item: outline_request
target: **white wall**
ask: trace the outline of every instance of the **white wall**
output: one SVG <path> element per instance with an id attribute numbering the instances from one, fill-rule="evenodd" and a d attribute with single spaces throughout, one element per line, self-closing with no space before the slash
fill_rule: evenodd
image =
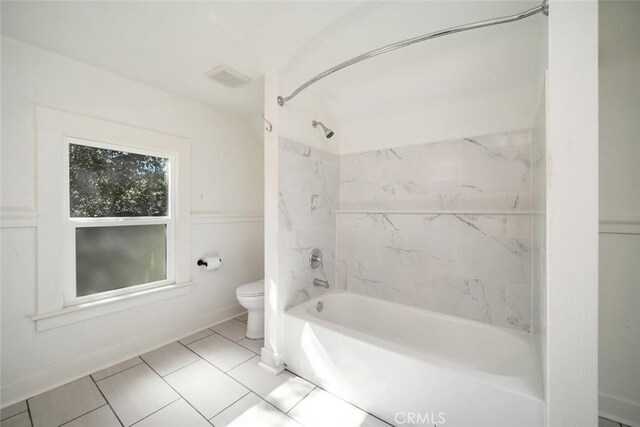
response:
<path id="1" fill-rule="evenodd" d="M 549 27 L 549 49 L 547 147 L 547 248 L 546 317 L 547 321 L 546 372 L 546 420 L 549 427 L 583 426 L 597 426 L 598 266 L 598 70 L 598 6 L 596 0 L 580 1 L 551 0 L 550 4 Z"/>
<path id="2" fill-rule="evenodd" d="M 431 102 L 427 99 L 403 111 L 393 111 L 383 114 L 348 122 L 342 124 L 341 150 L 343 154 L 453 139 L 474 135 L 484 135 L 500 132 L 515 131 L 532 127 L 536 111 L 536 100 L 541 97 L 542 77 L 524 86 L 516 88 L 505 88 L 501 91 L 496 91 L 475 93 L 471 96 L 460 97 L 456 96 L 441 102 Z"/>
<path id="3" fill-rule="evenodd" d="M 546 30 L 547 18 L 540 14 L 518 22 L 457 34 L 425 42 L 357 64 L 344 72 L 345 76 L 338 75 L 327 78 L 339 81 L 352 78 L 352 84 L 334 89 L 327 83 L 327 104 L 341 123 L 341 154 L 351 153 L 502 132 L 532 128 L 537 106 L 534 100 L 541 98 L 544 74 Z M 405 35 L 415 35 L 448 27 L 518 12 L 537 6 L 538 2 L 445 1 L 404 3 L 401 7 L 381 4 L 369 19 L 384 15 L 393 22 L 403 22 Z M 369 36 L 367 43 L 370 47 L 379 38 L 388 42 L 400 40 L 382 32 Z"/>
<path id="4" fill-rule="evenodd" d="M 640 145 L 638 141 L 640 134 L 640 78 L 640 67 L 640 3 L 625 1 L 601 1 L 600 6 L 600 78 L 599 78 L 601 141 L 599 154 L 601 171 L 600 193 L 600 212 L 602 217 L 638 216 L 640 212 L 640 169 L 637 164 L 640 159 Z"/>
<path id="5" fill-rule="evenodd" d="M 531 128 L 537 105 L 533 100 L 541 95 L 543 75 L 539 71 L 544 61 L 546 18 L 540 14 L 518 22 L 461 33 L 420 43 L 361 62 L 333 74 L 300 93 L 289 105 L 298 108 L 315 92 L 324 96 L 326 107 L 339 122 L 340 154 L 444 140 L 455 138 Z M 330 25 L 302 48 L 283 72 L 282 93 L 288 94 L 311 77 L 345 60 L 373 49 L 408 38 L 449 27 L 524 11 L 539 5 L 537 1 L 412 1 L 406 2 L 366 2 Z"/>
<path id="6" fill-rule="evenodd" d="M 538 353 L 542 378 L 546 377 L 546 282 L 547 278 L 546 263 L 547 256 L 546 239 L 546 197 L 547 175 L 546 147 L 547 127 L 547 102 L 545 89 L 545 97 L 541 98 L 532 139 L 532 266 L 532 330 Z"/>
<path id="7" fill-rule="evenodd" d="M 340 125 L 328 108 L 324 97 L 311 88 L 305 95 L 292 101 L 277 109 L 279 127 L 278 132 L 278 136 L 295 141 L 301 141 L 305 144 L 328 152 L 337 154 L 340 153 L 342 136 Z M 331 139 L 326 139 L 320 127 L 313 128 L 312 123 L 313 119 L 321 122 L 334 131 L 334 135 Z M 267 103 L 272 100 L 266 100 Z"/>
<path id="8" fill-rule="evenodd" d="M 2 308 L 2 406 L 6 405 L 152 348 L 209 325 L 242 310 L 234 297 L 237 285 L 263 277 L 263 184 L 262 144 L 248 125 L 204 105 L 169 94 L 3 36 L 2 41 Z M 35 113 L 36 104 L 186 137 L 192 141 L 191 206 L 198 221 L 191 226 L 191 276 L 195 283 L 187 295 L 111 314 L 63 327 L 38 333 L 29 317 L 35 313 L 36 212 Z M 200 272 L 194 261 L 205 252 L 219 252 L 224 261 L 223 269 L 215 272 Z"/>
<path id="9" fill-rule="evenodd" d="M 600 262 L 599 337 L 599 410 L 603 415 L 630 425 L 640 426 L 640 300 L 640 202 L 640 169 L 638 165 L 640 159 L 640 64 L 640 2 L 607 1 L 600 3 L 600 65 L 599 69 L 600 135 L 599 163 L 600 167 Z"/>

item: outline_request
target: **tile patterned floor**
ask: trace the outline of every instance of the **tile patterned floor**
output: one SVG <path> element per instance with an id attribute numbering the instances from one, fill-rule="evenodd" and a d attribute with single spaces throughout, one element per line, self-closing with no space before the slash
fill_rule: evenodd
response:
<path id="1" fill-rule="evenodd" d="M 624 424 L 620 423 L 601 417 L 599 417 L 598 422 L 598 427 L 629 427 Z"/>
<path id="2" fill-rule="evenodd" d="M 249 340 L 245 338 L 246 314 L 159 348 L 1 410 L 0 427 L 129 427 L 170 427 L 324 427 L 333 426 L 350 427 L 389 426 L 382 421 L 287 371 L 275 376 L 258 366 L 262 340 Z"/>

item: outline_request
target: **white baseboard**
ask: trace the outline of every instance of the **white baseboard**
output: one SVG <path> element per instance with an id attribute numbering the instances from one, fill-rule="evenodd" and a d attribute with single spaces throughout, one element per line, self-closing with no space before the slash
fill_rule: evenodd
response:
<path id="1" fill-rule="evenodd" d="M 206 328 L 228 320 L 246 311 L 238 304 L 220 309 L 207 315 L 189 319 L 185 322 L 170 329 L 160 329 L 156 332 L 133 338 L 79 357 L 64 364 L 44 371 L 38 372 L 29 377 L 10 383 L 2 385 L 0 391 L 2 398 L 1 407 L 5 407 L 50 390 L 108 367 L 175 341 Z"/>
<path id="2" fill-rule="evenodd" d="M 610 395 L 603 393 L 599 393 L 599 415 L 603 417 L 623 424 L 632 427 L 640 427 L 640 402 L 636 402 L 615 396 Z"/>

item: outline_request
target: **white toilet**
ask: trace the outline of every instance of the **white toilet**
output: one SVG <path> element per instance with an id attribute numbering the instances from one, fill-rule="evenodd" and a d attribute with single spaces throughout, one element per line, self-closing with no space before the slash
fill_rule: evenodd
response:
<path id="1" fill-rule="evenodd" d="M 264 280 L 260 280 L 255 282 L 245 284 L 238 287 L 236 291 L 236 295 L 239 302 L 248 312 L 248 316 L 246 337 L 249 339 L 262 339 L 264 336 Z"/>

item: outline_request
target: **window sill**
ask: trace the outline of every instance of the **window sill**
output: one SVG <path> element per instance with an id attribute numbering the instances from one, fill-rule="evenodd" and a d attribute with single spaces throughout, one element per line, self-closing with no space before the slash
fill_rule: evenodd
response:
<path id="1" fill-rule="evenodd" d="M 56 311 L 32 316 L 30 318 L 36 322 L 36 330 L 39 332 L 56 328 L 135 307 L 186 294 L 190 292 L 193 281 L 184 283 L 168 285 L 92 302 L 66 307 Z"/>

